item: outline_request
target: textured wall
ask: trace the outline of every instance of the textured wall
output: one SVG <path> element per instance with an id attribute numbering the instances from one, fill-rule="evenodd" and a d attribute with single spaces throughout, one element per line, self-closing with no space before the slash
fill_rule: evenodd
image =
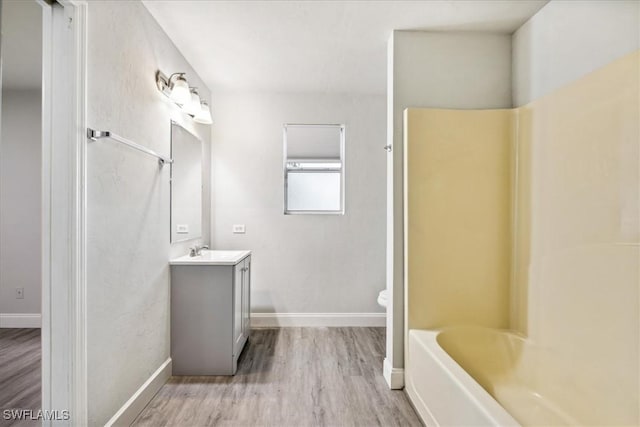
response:
<path id="1" fill-rule="evenodd" d="M 0 313 L 41 313 L 41 265 L 40 261 L 41 243 L 41 166 L 42 148 L 40 119 L 41 115 L 41 94 L 39 89 L 27 90 L 9 90 L 5 88 L 2 92 L 2 133 L 0 144 Z M 15 290 L 18 287 L 24 288 L 24 299 L 15 299 Z"/>
<path id="2" fill-rule="evenodd" d="M 560 1 L 555 0 L 549 3 L 513 34 L 513 106 L 524 105 L 593 71 L 628 53 L 640 48 L 640 3 L 636 0 L 594 0 Z"/>
<path id="3" fill-rule="evenodd" d="M 92 425 L 103 425 L 169 356 L 169 260 L 171 256 L 185 253 L 189 243 L 171 246 L 169 242 L 169 167 L 159 168 L 156 159 L 109 140 L 87 143 L 87 321 L 89 382 L 88 387 L 89 417 Z M 166 73 L 185 71 L 191 84 L 199 87 L 202 97 L 210 100 L 209 91 L 141 3 L 136 1 L 89 2 L 88 19 L 88 126 L 111 131 L 164 154 L 170 153 L 170 120 L 174 119 L 198 134 L 205 144 L 204 182 L 208 184 L 210 127 L 194 124 L 156 90 L 154 75 L 158 68 Z M 209 218 L 209 187 L 204 186 L 204 219 Z M 204 234 L 206 241 L 209 232 L 205 225 Z"/>
<path id="4" fill-rule="evenodd" d="M 377 293 L 384 288 L 385 202 L 384 101 L 383 96 L 309 94 L 262 94 L 222 93 L 215 96 L 212 157 L 213 177 L 212 240 L 217 249 L 252 249 L 252 311 L 286 313 L 369 313 L 382 311 L 376 303 Z M 346 211 L 344 215 L 283 215 L 283 123 L 346 123 Z M 246 234 L 232 234 L 232 224 L 246 224 Z"/>

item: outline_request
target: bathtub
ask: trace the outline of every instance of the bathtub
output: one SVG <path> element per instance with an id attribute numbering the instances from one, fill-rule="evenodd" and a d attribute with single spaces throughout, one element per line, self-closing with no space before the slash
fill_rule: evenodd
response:
<path id="1" fill-rule="evenodd" d="M 532 385 L 531 354 L 535 353 L 525 338 L 511 332 L 478 327 L 456 327 L 439 330 L 410 330 L 408 336 L 408 350 L 405 377 L 406 390 L 414 406 L 427 426 L 534 426 L 581 425 L 576 420 L 539 394 Z"/>

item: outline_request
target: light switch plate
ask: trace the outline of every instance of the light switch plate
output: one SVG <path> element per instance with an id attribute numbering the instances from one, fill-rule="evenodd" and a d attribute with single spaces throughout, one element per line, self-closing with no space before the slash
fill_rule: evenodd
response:
<path id="1" fill-rule="evenodd" d="M 186 224 L 180 224 L 176 225 L 176 232 L 179 234 L 188 234 L 189 232 L 189 226 Z"/>
<path id="2" fill-rule="evenodd" d="M 245 232 L 245 225 L 243 224 L 234 224 L 233 227 L 233 233 L 236 234 L 244 234 Z"/>

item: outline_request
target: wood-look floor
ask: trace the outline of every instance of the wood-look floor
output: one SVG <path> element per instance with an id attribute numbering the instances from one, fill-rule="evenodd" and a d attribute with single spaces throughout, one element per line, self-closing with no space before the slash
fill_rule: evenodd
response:
<path id="1" fill-rule="evenodd" d="M 382 366 L 385 350 L 385 328 L 281 328 L 277 329 L 255 329 L 251 332 L 250 341 L 241 356 L 237 375 L 227 377 L 173 377 L 168 381 L 134 422 L 134 426 L 397 426 L 420 426 L 421 424 L 403 391 L 390 391 L 382 375 Z"/>
<path id="2" fill-rule="evenodd" d="M 40 426 L 40 421 L 12 421 L 4 420 L 2 412 L 6 409 L 23 409 L 36 411 L 40 409 L 41 401 L 41 344 L 40 329 L 18 329 L 0 328 L 0 426 Z"/>

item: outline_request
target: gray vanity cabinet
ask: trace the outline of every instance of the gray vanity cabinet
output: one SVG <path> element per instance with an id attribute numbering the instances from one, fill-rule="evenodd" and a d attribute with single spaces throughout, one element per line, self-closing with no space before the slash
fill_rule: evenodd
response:
<path id="1" fill-rule="evenodd" d="M 249 336 L 250 302 L 251 257 L 249 256 L 240 263 L 234 266 L 234 309 L 233 336 L 234 338 L 233 353 L 235 357 L 239 356 Z"/>
<path id="2" fill-rule="evenodd" d="M 232 375 L 236 372 L 238 359 L 248 339 L 250 330 L 250 300 L 251 256 L 248 255 L 231 265 L 204 265 L 196 263 L 185 265 L 171 265 L 171 351 L 173 375 Z"/>

